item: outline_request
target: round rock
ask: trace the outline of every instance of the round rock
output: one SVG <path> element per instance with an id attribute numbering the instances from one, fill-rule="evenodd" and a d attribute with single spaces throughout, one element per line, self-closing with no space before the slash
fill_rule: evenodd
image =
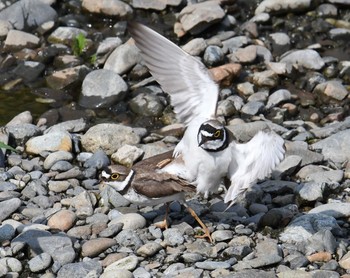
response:
<path id="1" fill-rule="evenodd" d="M 113 104 L 121 100 L 125 97 L 128 87 L 125 81 L 118 74 L 113 71 L 104 69 L 100 69 L 91 72 L 86 76 L 82 84 L 82 93 L 79 100 L 79 104 L 84 107 L 89 108 L 102 108 L 109 107 Z"/>
<path id="2" fill-rule="evenodd" d="M 141 229 L 145 227 L 146 225 L 146 219 L 141 215 L 137 213 L 127 213 L 129 214 L 125 214 L 118 216 L 112 220 L 109 224 L 110 225 L 120 223 L 124 224 L 123 225 L 123 229 L 133 229 L 133 230 L 137 229 Z"/>
<path id="3" fill-rule="evenodd" d="M 108 155 L 110 155 L 117 151 L 119 148 L 126 144 L 135 145 L 140 142 L 140 137 L 136 134 L 132 128 L 127 126 L 116 124 L 99 124 L 92 127 L 82 136 L 81 141 L 82 145 L 84 149 L 91 152 L 95 152 L 99 149 L 101 149 Z"/>
<path id="4" fill-rule="evenodd" d="M 66 231 L 73 227 L 75 222 L 77 218 L 76 214 L 72 211 L 68 210 L 61 210 L 53 215 L 48 221 L 48 226 L 53 229 L 58 229 L 62 231 Z"/>

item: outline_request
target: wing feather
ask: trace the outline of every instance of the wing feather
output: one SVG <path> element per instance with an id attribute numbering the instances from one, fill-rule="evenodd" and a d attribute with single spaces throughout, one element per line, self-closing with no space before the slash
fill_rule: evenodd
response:
<path id="1" fill-rule="evenodd" d="M 229 206 L 233 205 L 244 192 L 259 179 L 263 179 L 270 174 L 273 170 L 281 161 L 284 157 L 285 150 L 284 147 L 284 140 L 274 132 L 265 132 L 259 131 L 247 144 L 234 144 L 232 147 L 232 156 L 233 160 L 231 163 L 229 171 L 229 177 L 231 181 L 231 184 L 225 196 L 225 203 L 231 202 Z"/>
<path id="2" fill-rule="evenodd" d="M 151 29 L 136 22 L 128 23 L 128 30 L 135 41 L 136 45 L 140 50 L 144 61 L 149 70 L 165 92 L 169 93 L 172 105 L 179 121 L 183 122 L 187 125 L 196 118 L 211 118 L 215 116 L 218 97 L 218 86 L 213 80 L 209 72 L 199 60 L 185 52 L 172 42 Z"/>

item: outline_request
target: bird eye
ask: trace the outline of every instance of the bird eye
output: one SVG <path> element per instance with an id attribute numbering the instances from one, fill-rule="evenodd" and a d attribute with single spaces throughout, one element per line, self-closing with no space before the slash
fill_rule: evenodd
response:
<path id="1" fill-rule="evenodd" d="M 217 138 L 221 135 L 221 132 L 222 131 L 218 130 L 214 133 L 214 137 Z"/>
<path id="2" fill-rule="evenodd" d="M 111 175 L 111 179 L 113 180 L 117 180 L 120 176 L 118 173 L 114 173 Z"/>

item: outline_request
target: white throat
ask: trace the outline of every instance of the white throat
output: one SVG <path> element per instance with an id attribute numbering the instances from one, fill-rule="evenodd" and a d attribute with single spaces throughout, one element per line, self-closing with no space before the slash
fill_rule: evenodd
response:
<path id="1" fill-rule="evenodd" d="M 130 170 L 130 172 L 124 181 L 120 182 L 116 181 L 106 183 L 111 186 L 117 191 L 123 191 L 127 185 L 128 185 L 130 181 L 133 176 L 134 172 L 133 170 Z"/>

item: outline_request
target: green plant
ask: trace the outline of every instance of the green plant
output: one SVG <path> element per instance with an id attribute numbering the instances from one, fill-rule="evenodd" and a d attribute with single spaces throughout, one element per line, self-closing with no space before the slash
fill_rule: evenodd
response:
<path id="1" fill-rule="evenodd" d="M 86 47 L 87 42 L 86 39 L 85 35 L 81 33 L 80 33 L 74 38 L 72 47 L 73 53 L 76 56 L 81 56 L 84 51 Z"/>
<path id="2" fill-rule="evenodd" d="M 16 152 L 18 151 L 12 147 L 8 145 L 3 142 L 0 141 L 0 149 L 2 149 L 2 148 Z"/>

